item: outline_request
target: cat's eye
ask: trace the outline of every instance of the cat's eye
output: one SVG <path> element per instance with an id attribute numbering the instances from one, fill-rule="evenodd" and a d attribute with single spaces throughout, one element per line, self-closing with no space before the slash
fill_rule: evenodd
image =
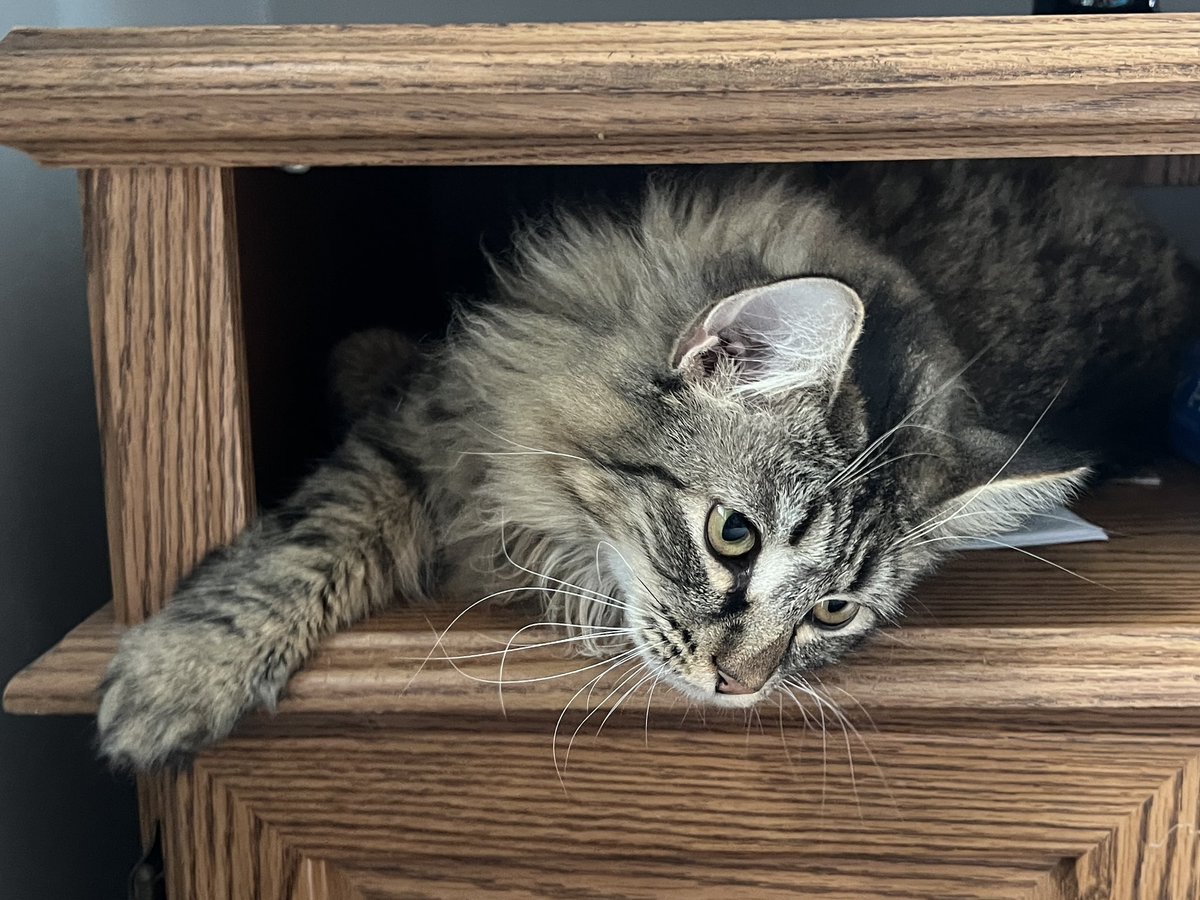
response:
<path id="1" fill-rule="evenodd" d="M 812 610 L 810 614 L 815 625 L 825 629 L 837 629 L 843 627 L 855 618 L 860 610 L 860 604 L 843 598 L 830 597 L 818 603 Z"/>
<path id="2" fill-rule="evenodd" d="M 735 558 L 744 556 L 753 550 L 757 544 L 758 538 L 756 531 L 744 514 L 717 503 L 709 513 L 706 528 L 706 536 L 710 549 L 720 557 Z"/>

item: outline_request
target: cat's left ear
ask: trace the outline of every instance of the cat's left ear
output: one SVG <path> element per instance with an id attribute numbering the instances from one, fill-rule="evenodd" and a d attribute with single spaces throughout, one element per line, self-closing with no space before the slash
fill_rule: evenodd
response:
<path id="1" fill-rule="evenodd" d="M 964 538 L 995 534 L 1017 528 L 1028 516 L 1068 502 L 1087 482 L 1092 470 L 1087 461 L 1070 452 L 1038 444 L 1035 440 L 1020 441 L 987 429 L 969 427 L 958 435 L 964 449 L 953 495 L 939 504 L 934 515 L 930 517 L 928 534 L 937 539 Z"/>
<path id="2" fill-rule="evenodd" d="M 797 388 L 824 388 L 833 396 L 838 390 L 863 325 L 864 307 L 857 293 L 844 283 L 825 277 L 802 277 L 748 289 L 721 300 L 695 320 L 673 350 L 672 363 L 686 378 L 697 380 L 733 375 L 735 393 L 769 393 Z"/>

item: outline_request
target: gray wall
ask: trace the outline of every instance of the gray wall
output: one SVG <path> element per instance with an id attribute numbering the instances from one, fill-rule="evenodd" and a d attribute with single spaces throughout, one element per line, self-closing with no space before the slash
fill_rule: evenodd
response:
<path id="1" fill-rule="evenodd" d="M 25 665 L 109 597 L 98 449 L 91 380 L 78 209 L 74 173 L 42 170 L 17 152 L 0 148 L 0 622 L 0 681 Z M 132 793 L 126 780 L 112 779 L 92 761 L 90 721 L 0 717 L 0 896 L 7 898 L 101 898 L 122 896 L 122 880 L 136 856 Z M 0 34 L 18 25 L 85 26 L 263 22 L 401 21 L 420 22 L 745 18 L 1026 12 L 1026 0 L 964 3 L 953 0 L 670 0 L 590 0 L 568 3 L 551 0 L 243 0 L 0 0 Z M 1150 193 L 1146 201 L 1198 250 L 1200 235 L 1190 226 L 1200 201 L 1195 191 Z M 1163 0 L 1171 10 L 1200 10 L 1200 0 Z"/>

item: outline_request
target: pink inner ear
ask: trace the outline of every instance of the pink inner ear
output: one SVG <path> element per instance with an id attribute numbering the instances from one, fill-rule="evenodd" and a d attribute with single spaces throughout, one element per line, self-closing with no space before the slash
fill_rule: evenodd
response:
<path id="1" fill-rule="evenodd" d="M 744 355 L 731 345 L 731 339 L 737 340 L 736 332 L 729 332 L 730 327 L 738 320 L 741 311 L 754 299 L 755 289 L 723 299 L 700 315 L 677 345 L 671 361 L 675 368 L 695 369 L 702 367 L 704 374 L 710 374 L 716 362 L 696 366 L 690 364 L 719 350 L 730 351 L 729 355 L 737 356 Z"/>
<path id="2" fill-rule="evenodd" d="M 709 334 L 705 329 L 705 315 L 694 322 L 690 329 L 677 344 L 672 355 L 672 368 L 680 368 L 685 358 L 690 355 L 703 353 L 707 350 L 717 348 L 718 340 L 715 335 Z"/>
<path id="3" fill-rule="evenodd" d="M 721 358 L 728 359 L 737 371 L 742 387 L 747 390 L 770 390 L 820 384 L 835 390 L 862 325 L 862 305 L 856 293 L 844 284 L 828 278 L 814 277 L 792 279 L 743 291 L 722 300 L 701 314 L 687 330 L 672 352 L 672 365 L 690 378 L 704 378 L 714 373 Z"/>

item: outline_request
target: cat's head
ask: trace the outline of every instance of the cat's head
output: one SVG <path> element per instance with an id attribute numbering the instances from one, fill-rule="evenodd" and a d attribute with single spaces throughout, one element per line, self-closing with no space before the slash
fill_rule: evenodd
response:
<path id="1" fill-rule="evenodd" d="M 938 386 L 895 422 L 890 435 L 873 428 L 851 364 L 864 319 L 864 306 L 854 290 L 835 279 L 804 277 L 753 287 L 716 301 L 683 330 L 660 377 L 630 402 L 638 418 L 590 444 L 588 459 L 562 469 L 572 500 L 600 536 L 596 560 L 619 588 L 616 599 L 644 659 L 670 683 L 694 697 L 723 705 L 749 705 L 769 695 L 784 679 L 836 661 L 882 624 L 899 617 L 903 596 L 955 534 L 987 533 L 1066 496 L 1085 471 L 1044 465 L 1035 454 L 1015 454 L 1019 441 L 993 434 L 963 418 L 970 405 L 953 379 Z"/>

